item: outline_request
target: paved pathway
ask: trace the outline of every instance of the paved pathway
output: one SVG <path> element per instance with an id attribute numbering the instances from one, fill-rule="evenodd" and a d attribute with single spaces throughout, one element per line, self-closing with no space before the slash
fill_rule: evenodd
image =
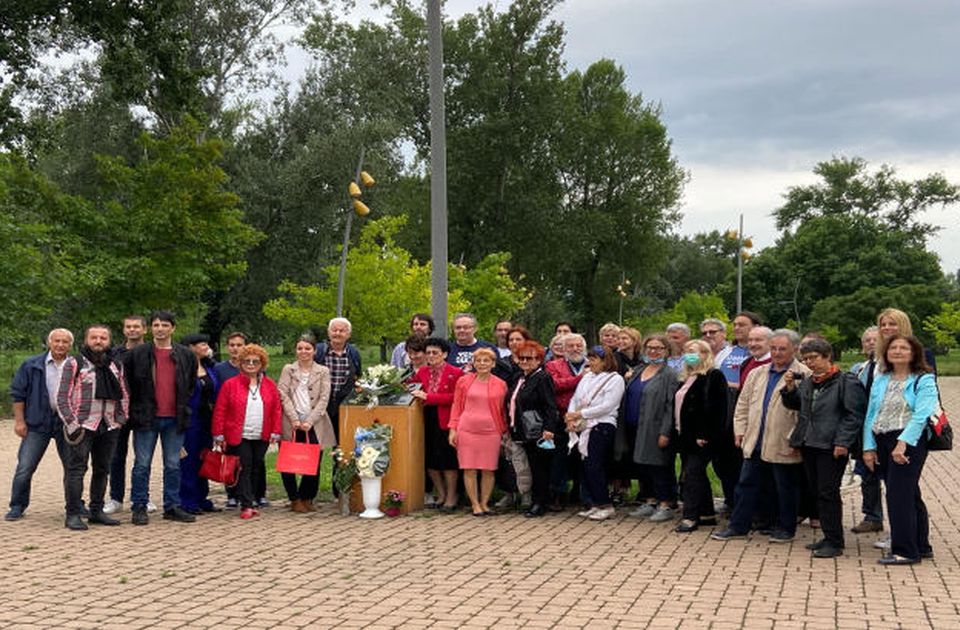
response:
<path id="1" fill-rule="evenodd" d="M 585 522 L 569 512 L 532 520 L 513 515 L 481 520 L 466 515 L 409 517 L 371 522 L 339 516 L 329 504 L 313 515 L 292 514 L 281 507 L 268 508 L 259 519 L 244 523 L 231 513 L 208 515 L 195 525 L 168 523 L 155 516 L 148 527 L 125 525 L 76 533 L 64 530 L 59 463 L 51 449 L 35 479 L 33 503 L 24 521 L 0 524 L 0 628 L 362 628 L 544 627 L 635 628 L 960 628 L 960 490 L 960 452 L 933 454 L 924 473 L 924 493 L 930 511 L 935 559 L 912 567 L 880 567 L 872 544 L 878 535 L 847 536 L 847 554 L 839 559 L 814 561 L 803 547 L 815 534 L 804 526 L 793 544 L 772 546 L 762 537 L 724 543 L 709 540 L 704 530 L 683 537 L 672 533 L 670 524 L 653 525 L 623 516 L 603 523 Z M 10 420 L 0 421 L 0 504 L 6 507 L 17 442 Z M 943 380 L 947 409 L 960 417 L 960 378 Z M 846 491 L 845 526 L 856 523 L 857 489 Z"/>

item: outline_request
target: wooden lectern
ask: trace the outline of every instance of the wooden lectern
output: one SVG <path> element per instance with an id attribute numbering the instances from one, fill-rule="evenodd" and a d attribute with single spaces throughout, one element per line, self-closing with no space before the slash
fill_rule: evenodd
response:
<path id="1" fill-rule="evenodd" d="M 369 409 L 363 405 L 344 404 L 340 408 L 340 445 L 345 453 L 351 453 L 355 447 L 354 434 L 357 427 L 369 427 L 376 421 L 393 427 L 393 435 L 390 444 L 390 464 L 382 480 L 382 493 L 392 490 L 402 491 L 406 497 L 401 508 L 403 514 L 423 509 L 425 482 L 424 453 L 424 426 L 422 405 L 416 398 L 410 402 L 397 405 L 380 405 Z M 351 493 L 350 506 L 351 512 L 363 512 L 362 497 L 358 480 Z"/>

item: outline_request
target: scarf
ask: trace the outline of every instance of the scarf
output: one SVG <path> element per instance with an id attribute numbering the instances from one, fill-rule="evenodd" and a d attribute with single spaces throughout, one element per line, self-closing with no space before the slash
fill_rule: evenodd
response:
<path id="1" fill-rule="evenodd" d="M 85 344 L 81 349 L 81 355 L 93 365 L 95 370 L 95 391 L 94 398 L 100 400 L 110 400 L 119 401 L 122 397 L 119 381 L 111 369 L 112 360 L 107 352 L 95 352 Z"/>
<path id="2" fill-rule="evenodd" d="M 838 372 L 839 372 L 839 368 L 835 365 L 831 365 L 830 369 L 822 375 L 812 375 L 811 380 L 816 384 L 820 384 L 828 379 Z"/>

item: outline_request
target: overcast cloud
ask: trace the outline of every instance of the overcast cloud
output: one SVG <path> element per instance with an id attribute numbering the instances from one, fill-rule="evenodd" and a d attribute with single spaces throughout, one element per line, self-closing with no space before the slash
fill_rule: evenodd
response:
<path id="1" fill-rule="evenodd" d="M 758 247 L 773 244 L 777 234 L 770 215 L 788 186 L 813 183 L 812 168 L 818 162 L 838 155 L 863 157 L 875 166 L 888 162 L 904 177 L 913 178 L 940 171 L 953 181 L 960 181 L 960 85 L 956 61 L 960 58 L 960 3 L 955 0 L 783 0 L 568 0 L 554 15 L 567 29 L 566 59 L 569 69 L 584 68 L 602 57 L 611 58 L 625 68 L 630 89 L 660 104 L 679 161 L 691 174 L 684 201 L 682 233 L 734 228 L 741 211 Z M 932 212 L 926 220 L 946 227 L 930 244 L 941 257 L 946 272 L 960 269 L 960 222 L 957 207 Z M 445 11 L 454 18 L 485 3 L 471 0 L 448 0 Z M 361 6 L 357 15 L 370 16 L 372 12 Z"/>

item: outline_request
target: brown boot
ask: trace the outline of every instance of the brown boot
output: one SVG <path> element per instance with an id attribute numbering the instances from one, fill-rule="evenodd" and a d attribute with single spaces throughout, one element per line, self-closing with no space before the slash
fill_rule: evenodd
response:
<path id="1" fill-rule="evenodd" d="M 301 500 L 301 508 L 303 512 L 308 513 L 315 512 L 316 508 L 313 503 L 313 501 L 307 500 Z"/>
<path id="2" fill-rule="evenodd" d="M 302 512 L 302 503 L 300 499 L 296 499 L 290 502 L 290 510 L 297 513 Z"/>

